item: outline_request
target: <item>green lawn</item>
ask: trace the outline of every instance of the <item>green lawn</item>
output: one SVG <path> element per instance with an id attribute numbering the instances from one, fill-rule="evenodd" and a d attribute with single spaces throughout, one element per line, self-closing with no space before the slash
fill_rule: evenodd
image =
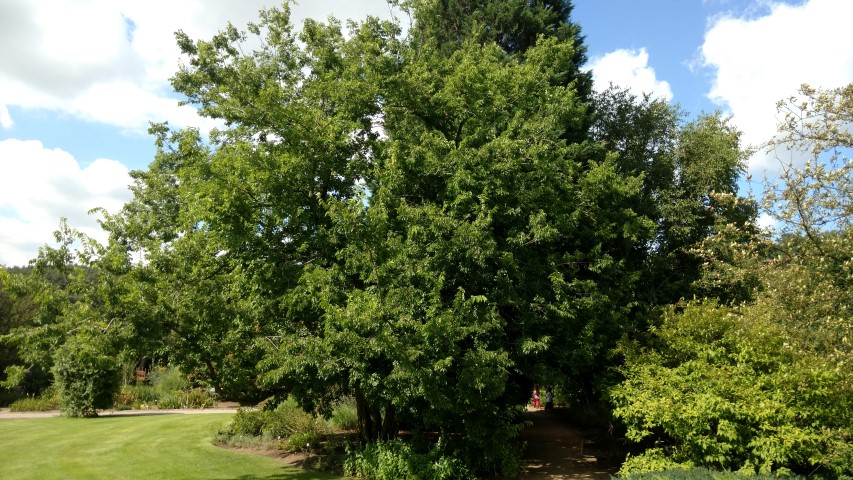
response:
<path id="1" fill-rule="evenodd" d="M 232 414 L 171 415 L 111 417 L 88 419 L 55 418 L 8 420 L 0 420 L 0 479 L 194 479 L 287 480 L 338 479 L 338 477 L 314 473 L 287 467 L 273 459 L 214 447 L 211 441 L 218 429 L 230 421 Z"/>

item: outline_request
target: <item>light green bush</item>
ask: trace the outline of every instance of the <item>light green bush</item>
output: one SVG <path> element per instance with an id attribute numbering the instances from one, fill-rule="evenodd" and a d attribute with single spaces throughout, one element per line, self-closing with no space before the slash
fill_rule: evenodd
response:
<path id="1" fill-rule="evenodd" d="M 737 472 L 717 471 L 704 468 L 677 468 L 671 470 L 655 471 L 639 473 L 634 473 L 620 478 L 624 478 L 630 480 L 782 480 L 795 480 L 802 479 L 805 477 L 782 475 L 762 475 L 746 474 Z"/>
<path id="2" fill-rule="evenodd" d="M 246 436 L 251 437 L 260 436 L 263 430 L 265 419 L 265 412 L 258 410 L 254 410 L 239 408 L 234 416 L 233 420 L 225 431 L 226 436 Z"/>
<path id="3" fill-rule="evenodd" d="M 295 401 L 289 400 L 279 405 L 273 410 L 238 409 L 232 421 L 224 431 L 219 432 L 219 440 L 231 444 L 243 443 L 246 438 L 255 438 L 270 442 L 277 442 L 282 448 L 293 451 L 303 451 L 317 447 L 323 435 L 327 432 L 322 423 L 296 405 Z"/>
<path id="4" fill-rule="evenodd" d="M 655 443 L 662 446 L 625 461 L 620 474 L 690 465 L 755 474 L 779 474 L 816 472 L 835 477 L 853 474 L 853 465 L 847 461 L 852 456 L 853 394 L 845 385 L 844 372 L 835 368 L 821 357 L 796 346 L 796 342 L 761 305 L 735 310 L 711 304 L 688 305 L 681 313 L 670 311 L 655 332 L 649 349 L 632 344 L 623 345 L 625 380 L 609 392 L 615 407 L 614 413 L 627 427 L 627 438 L 638 442 Z"/>

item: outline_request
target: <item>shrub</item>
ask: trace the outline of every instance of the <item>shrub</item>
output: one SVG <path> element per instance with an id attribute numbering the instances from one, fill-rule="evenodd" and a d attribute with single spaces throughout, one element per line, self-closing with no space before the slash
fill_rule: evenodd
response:
<path id="1" fill-rule="evenodd" d="M 301 409 L 293 398 L 288 398 L 287 400 L 279 404 L 275 409 L 264 412 L 264 424 L 262 430 L 263 435 L 267 438 L 274 439 L 280 439 L 301 433 L 313 433 L 317 434 L 322 433 L 322 428 L 315 418 L 310 414 Z"/>
<path id="2" fill-rule="evenodd" d="M 121 366 L 115 358 L 107 354 L 101 340 L 95 337 L 76 338 L 72 337 L 55 351 L 53 371 L 55 383 L 59 390 L 60 404 L 65 414 L 71 417 L 88 417 L 97 415 L 97 409 L 111 408 L 121 385 Z"/>
<path id="3" fill-rule="evenodd" d="M 239 408 L 236 413 L 231 423 L 225 433 L 229 436 L 248 436 L 252 437 L 261 435 L 264 425 L 264 420 L 265 412 L 257 410 L 251 410 Z"/>
<path id="4" fill-rule="evenodd" d="M 178 409 L 182 408 L 181 397 L 179 393 L 167 392 L 166 393 L 162 393 L 157 401 L 158 408 L 163 409 Z"/>
<path id="5" fill-rule="evenodd" d="M 57 393 L 55 389 L 49 388 L 42 392 L 41 396 L 29 396 L 18 399 L 10 405 L 10 411 L 15 412 L 28 412 L 45 411 L 58 410 L 59 404 Z"/>
<path id="6" fill-rule="evenodd" d="M 681 313 L 669 312 L 654 333 L 653 348 L 643 349 L 631 344 L 625 345 L 625 381 L 611 390 L 615 416 L 625 423 L 629 440 L 661 446 L 627 460 L 619 474 L 668 468 L 677 464 L 748 473 L 778 474 L 815 472 L 835 477 L 853 474 L 849 460 L 853 454 L 852 392 L 846 387 L 845 372 L 806 349 L 797 347 L 797 338 L 788 334 L 760 304 L 736 310 L 710 304 L 688 305 Z"/>
<path id="7" fill-rule="evenodd" d="M 287 439 L 284 446 L 287 451 L 296 452 L 310 451 L 318 446 L 320 442 L 321 436 L 317 431 L 302 431 L 291 434 Z"/>
<path id="8" fill-rule="evenodd" d="M 133 406 L 136 402 L 136 398 L 135 393 L 131 390 L 126 385 L 121 387 L 120 391 L 117 394 L 114 403 L 115 407 L 129 406 Z"/>
<path id="9" fill-rule="evenodd" d="M 363 449 L 348 456 L 344 463 L 344 471 L 346 475 L 376 480 L 438 480 L 473 479 L 473 476 L 462 461 L 447 454 L 441 440 L 427 452 L 423 453 L 415 452 L 411 445 L 400 440 L 394 440 L 366 445 Z"/>
<path id="10" fill-rule="evenodd" d="M 149 380 L 152 386 L 162 392 L 170 392 L 176 394 L 191 389 L 192 385 L 188 378 L 177 368 L 158 367 L 149 373 Z"/>
<path id="11" fill-rule="evenodd" d="M 200 409 L 213 407 L 214 399 L 211 393 L 206 389 L 200 388 L 196 388 L 183 393 L 181 397 L 182 408 L 187 408 Z"/>
<path id="12" fill-rule="evenodd" d="M 349 398 L 338 401 L 334 406 L 329 422 L 332 427 L 338 430 L 351 431 L 359 429 L 357 411 L 354 399 Z"/>
<path id="13" fill-rule="evenodd" d="M 736 472 L 716 471 L 704 468 L 678 468 L 678 469 L 638 473 L 634 473 L 621 478 L 632 480 L 780 480 L 778 479 L 793 480 L 802 479 L 803 477 L 790 476 L 760 475 L 744 474 Z"/>
<path id="14" fill-rule="evenodd" d="M 115 409 L 125 409 L 129 408 L 138 409 L 144 409 L 151 408 L 158 405 L 161 397 L 161 393 L 153 387 L 148 385 L 123 385 L 115 398 Z"/>
<path id="15" fill-rule="evenodd" d="M 158 402 L 161 394 L 153 387 L 149 385 L 128 385 L 123 388 L 123 391 L 128 391 L 132 394 L 134 402 L 130 405 L 137 405 L 141 404 L 152 405 Z"/>
<path id="16" fill-rule="evenodd" d="M 234 445 L 245 443 L 246 438 L 254 438 L 268 442 L 282 440 L 279 444 L 282 448 L 293 451 L 303 451 L 313 448 L 319 444 L 322 436 L 325 432 L 321 424 L 310 414 L 300 409 L 293 400 L 282 403 L 275 410 L 259 410 L 239 409 L 227 429 L 219 432 L 219 440 Z"/>

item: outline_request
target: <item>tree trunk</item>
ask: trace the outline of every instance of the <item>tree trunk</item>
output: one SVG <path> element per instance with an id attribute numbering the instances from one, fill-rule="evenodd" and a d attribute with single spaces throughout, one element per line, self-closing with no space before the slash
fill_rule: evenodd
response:
<path id="1" fill-rule="evenodd" d="M 365 443 L 369 443 L 375 440 L 371 438 L 371 432 L 374 430 L 372 418 L 369 411 L 369 406 L 360 386 L 360 383 L 356 383 L 354 390 L 356 402 L 358 423 L 360 436 Z"/>
<path id="2" fill-rule="evenodd" d="M 385 416 L 382 427 L 381 438 L 384 440 L 389 440 L 396 437 L 398 429 L 396 419 L 396 408 L 393 404 L 389 404 L 385 410 Z"/>
<path id="3" fill-rule="evenodd" d="M 357 410 L 360 435 L 363 441 L 367 443 L 371 443 L 381 440 L 388 440 L 396 437 L 398 430 L 396 418 L 396 409 L 394 405 L 387 405 L 384 410 L 384 416 L 381 408 L 369 404 L 362 391 L 358 383 L 354 389 Z"/>

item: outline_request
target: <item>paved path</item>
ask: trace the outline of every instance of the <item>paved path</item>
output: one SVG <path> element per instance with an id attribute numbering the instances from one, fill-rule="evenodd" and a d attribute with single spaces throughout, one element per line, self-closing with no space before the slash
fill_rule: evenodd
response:
<path id="1" fill-rule="evenodd" d="M 522 478 L 531 480 L 609 479 L 619 467 L 608 466 L 606 460 L 607 454 L 591 437 L 582 430 L 569 426 L 559 411 L 550 411 L 538 410 L 528 412 L 526 417 L 534 423 L 522 432 L 521 439 L 527 442 L 527 465 Z"/>

